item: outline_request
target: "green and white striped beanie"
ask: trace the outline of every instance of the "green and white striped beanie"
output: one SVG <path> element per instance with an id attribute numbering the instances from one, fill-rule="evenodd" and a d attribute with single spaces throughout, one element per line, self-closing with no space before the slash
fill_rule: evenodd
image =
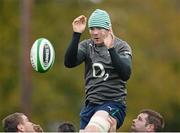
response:
<path id="1" fill-rule="evenodd" d="M 88 22 L 88 28 L 96 27 L 100 27 L 106 29 L 110 29 L 111 25 L 111 21 L 109 15 L 106 11 L 98 9 L 96 9 L 90 16 Z"/>

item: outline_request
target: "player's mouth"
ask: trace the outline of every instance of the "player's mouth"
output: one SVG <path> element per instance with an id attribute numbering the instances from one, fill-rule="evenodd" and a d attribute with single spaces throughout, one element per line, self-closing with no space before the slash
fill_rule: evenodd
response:
<path id="1" fill-rule="evenodd" d="M 100 38 L 95 38 L 94 41 L 96 44 L 101 44 L 102 42 Z"/>
<path id="2" fill-rule="evenodd" d="M 98 41 L 100 39 L 98 38 L 94 38 L 94 40 Z"/>

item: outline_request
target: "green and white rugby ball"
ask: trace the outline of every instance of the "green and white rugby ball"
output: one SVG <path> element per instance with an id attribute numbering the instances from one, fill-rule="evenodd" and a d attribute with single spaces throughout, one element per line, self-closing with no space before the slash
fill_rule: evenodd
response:
<path id="1" fill-rule="evenodd" d="M 45 38 L 40 38 L 36 40 L 33 44 L 31 49 L 30 56 L 31 64 L 35 71 L 36 70 L 38 72 L 43 73 L 47 71 L 53 66 L 55 58 L 55 52 L 53 46 L 50 42 L 50 41 Z"/>

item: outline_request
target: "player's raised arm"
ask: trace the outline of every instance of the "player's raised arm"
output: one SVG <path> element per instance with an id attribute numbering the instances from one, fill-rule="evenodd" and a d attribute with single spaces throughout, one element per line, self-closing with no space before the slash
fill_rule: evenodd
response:
<path id="1" fill-rule="evenodd" d="M 83 52 L 78 52 L 78 46 L 80 39 L 81 35 L 84 31 L 86 27 L 87 19 L 84 15 L 80 15 L 79 17 L 75 18 L 73 22 L 72 23 L 73 31 L 73 35 L 70 43 L 66 51 L 64 61 L 64 65 L 69 68 L 70 68 L 74 67 L 78 65 L 83 61 L 84 57 L 85 56 L 81 53 Z"/>

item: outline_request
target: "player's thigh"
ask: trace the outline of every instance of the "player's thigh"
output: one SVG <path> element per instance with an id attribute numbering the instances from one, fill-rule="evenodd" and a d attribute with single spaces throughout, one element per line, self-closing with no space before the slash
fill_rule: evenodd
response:
<path id="1" fill-rule="evenodd" d="M 116 131 L 116 127 L 117 123 L 115 118 L 111 117 L 107 111 L 102 110 L 98 110 L 92 117 L 86 129 L 90 128 L 89 129 L 95 128 L 94 129 L 94 131 L 98 131 L 98 127 L 102 127 L 104 131 L 109 131 L 114 132 Z"/>
<path id="2" fill-rule="evenodd" d="M 93 117 L 97 117 L 96 116 L 104 118 L 104 120 L 108 122 L 110 126 L 109 131 L 114 132 L 116 131 L 117 124 L 117 120 L 111 116 L 110 115 L 107 111 L 101 110 L 97 111 L 93 116 Z"/>

